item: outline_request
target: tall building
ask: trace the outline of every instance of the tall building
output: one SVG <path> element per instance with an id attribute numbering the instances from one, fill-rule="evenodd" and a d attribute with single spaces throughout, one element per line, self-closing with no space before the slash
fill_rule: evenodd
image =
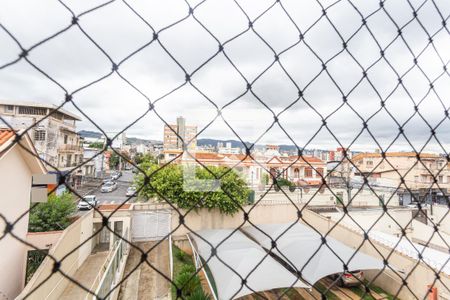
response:
<path id="1" fill-rule="evenodd" d="M 55 111 L 56 106 L 49 104 L 12 101 L 0 101 L 0 115 L 4 121 L 8 123 L 12 128 L 17 130 L 31 128 L 28 132 L 40 158 L 51 165 L 45 166 L 50 170 L 53 168 L 63 172 L 71 170 L 83 162 L 83 153 L 82 140 L 76 131 L 76 122 L 81 120 L 79 117 L 72 113 L 63 109 L 59 109 Z M 72 182 L 74 186 L 81 184 L 82 174 L 82 170 L 72 173 Z M 6 124 L 0 124 L 4 128 Z"/>
<path id="2" fill-rule="evenodd" d="M 164 150 L 183 150 L 183 144 L 187 144 L 187 148 L 190 150 L 195 150 L 197 147 L 197 137 L 196 139 L 197 131 L 197 126 L 193 125 L 187 125 L 184 117 L 178 117 L 175 125 L 165 125 L 164 130 L 164 145 L 163 143 Z"/>

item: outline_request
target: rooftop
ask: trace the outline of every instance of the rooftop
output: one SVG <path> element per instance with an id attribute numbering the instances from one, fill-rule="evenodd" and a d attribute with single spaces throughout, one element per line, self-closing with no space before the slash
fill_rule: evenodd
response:
<path id="1" fill-rule="evenodd" d="M 58 113 L 59 112 L 77 121 L 81 121 L 82 119 L 78 116 L 75 114 L 57 106 L 53 104 L 42 103 L 34 102 L 21 101 L 7 100 L 1 100 L 0 98 L 0 105 L 12 105 L 17 106 L 36 107 L 52 109 L 58 109 Z"/>
<path id="2" fill-rule="evenodd" d="M 386 152 L 385 155 L 387 157 L 417 157 L 417 153 L 415 152 Z M 359 153 L 353 157 L 353 160 L 357 160 L 365 158 L 377 158 L 382 157 L 381 153 Z M 431 153 L 421 153 L 420 156 L 422 158 L 437 158 L 440 156 L 439 155 Z"/>
<path id="3" fill-rule="evenodd" d="M 2 146 L 7 143 L 10 139 L 14 137 L 15 135 L 14 131 L 10 129 L 4 129 L 0 128 L 0 146 Z"/>

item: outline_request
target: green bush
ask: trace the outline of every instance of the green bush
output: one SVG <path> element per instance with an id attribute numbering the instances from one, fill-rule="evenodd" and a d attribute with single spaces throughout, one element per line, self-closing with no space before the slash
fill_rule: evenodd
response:
<path id="1" fill-rule="evenodd" d="M 174 247 L 173 249 L 175 257 L 179 260 L 182 261 L 184 261 L 186 257 L 186 254 L 177 247 Z"/>
<path id="2" fill-rule="evenodd" d="M 191 265 L 185 264 L 183 265 L 182 265 L 179 272 L 180 274 L 183 273 L 188 273 L 193 274 L 197 271 L 196 270 L 195 266 L 190 264 Z"/>
<path id="3" fill-rule="evenodd" d="M 292 182 L 284 178 L 278 178 L 280 179 L 276 179 L 277 185 L 281 187 L 285 186 L 289 187 L 294 186 L 296 185 Z"/>
<path id="4" fill-rule="evenodd" d="M 193 276 L 194 273 L 186 272 L 182 273 L 180 273 L 176 276 L 175 281 L 176 286 L 181 289 L 182 289 L 182 295 L 186 297 L 187 297 L 193 294 L 196 289 L 201 288 L 200 281 L 199 277 L 197 275 Z"/>
<path id="5" fill-rule="evenodd" d="M 209 295 L 205 294 L 205 293 L 201 287 L 199 288 L 197 288 L 188 298 L 187 296 L 187 300 L 210 300 L 210 299 Z"/>
<path id="6" fill-rule="evenodd" d="M 48 201 L 44 203 L 38 203 L 31 208 L 29 216 L 29 232 L 41 232 L 63 230 L 70 225 L 70 218 L 76 211 L 76 205 L 72 195 L 69 193 L 64 193 L 60 196 L 52 194 L 48 197 Z"/>

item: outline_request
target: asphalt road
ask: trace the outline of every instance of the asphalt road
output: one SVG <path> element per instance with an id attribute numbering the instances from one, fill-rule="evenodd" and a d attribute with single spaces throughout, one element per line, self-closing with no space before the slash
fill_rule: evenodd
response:
<path id="1" fill-rule="evenodd" d="M 123 171 L 123 175 L 117 180 L 118 187 L 115 191 L 108 193 L 101 193 L 100 187 L 89 193 L 91 195 L 96 195 L 98 202 L 99 200 L 99 205 L 106 204 L 120 204 L 124 202 L 129 198 L 125 196 L 128 187 L 131 186 L 133 178 L 133 173 L 130 171 Z M 78 211 L 77 215 L 83 215 L 87 210 L 82 211 Z M 126 203 L 129 203 L 135 199 L 133 198 Z"/>
<path id="2" fill-rule="evenodd" d="M 127 188 L 131 185 L 133 177 L 133 173 L 130 171 L 123 171 L 123 175 L 117 180 L 118 187 L 115 191 L 108 193 L 101 193 L 100 188 L 94 192 L 99 202 L 99 205 L 106 204 L 120 204 L 127 200 L 126 194 Z"/>

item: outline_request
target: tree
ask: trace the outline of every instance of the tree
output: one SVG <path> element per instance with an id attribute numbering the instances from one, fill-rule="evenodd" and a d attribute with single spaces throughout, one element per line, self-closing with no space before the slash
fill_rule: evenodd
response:
<path id="1" fill-rule="evenodd" d="M 104 143 L 102 142 L 92 142 L 94 143 L 90 143 L 88 147 L 91 148 L 99 149 L 103 149 L 104 145 Z"/>
<path id="2" fill-rule="evenodd" d="M 114 151 L 111 151 L 111 155 L 109 159 L 109 163 L 110 169 L 117 169 L 118 167 L 122 167 L 124 162 L 130 161 L 130 159 L 129 154 L 125 151 L 120 151 L 120 155 Z M 122 164 L 121 162 L 122 160 Z"/>
<path id="3" fill-rule="evenodd" d="M 120 160 L 120 159 L 119 155 L 115 152 L 111 152 L 111 155 L 109 159 L 109 165 L 110 169 L 116 169 L 119 164 Z"/>
<path id="4" fill-rule="evenodd" d="M 29 232 L 43 232 L 48 231 L 63 230 L 70 225 L 70 216 L 74 214 L 76 210 L 76 205 L 73 200 L 73 196 L 69 193 L 64 193 L 60 196 L 52 194 L 48 197 L 48 201 L 44 203 L 39 203 L 32 207 L 29 216 Z"/>
<path id="5" fill-rule="evenodd" d="M 134 156 L 134 162 L 138 165 L 146 161 L 156 164 L 157 163 L 157 159 L 151 155 L 150 154 L 146 154 L 138 153 Z"/>
<path id="6" fill-rule="evenodd" d="M 237 172 L 227 167 L 222 167 L 208 166 L 208 170 L 202 167 L 196 168 L 195 173 L 196 179 L 210 180 L 220 178 L 220 189 L 213 191 L 189 191 L 184 188 L 183 168 L 178 165 L 170 164 L 158 170 L 158 166 L 150 161 L 145 161 L 139 167 L 145 171 L 151 180 L 145 185 L 145 176 L 141 173 L 136 176 L 134 184 L 138 189 L 144 185 L 139 195 L 148 198 L 156 197 L 160 201 L 170 201 L 182 208 L 205 208 L 212 209 L 217 208 L 221 213 L 228 214 L 233 214 L 239 210 L 239 205 L 243 205 L 247 202 L 250 191 L 247 187 L 245 180 L 241 178 Z"/>

